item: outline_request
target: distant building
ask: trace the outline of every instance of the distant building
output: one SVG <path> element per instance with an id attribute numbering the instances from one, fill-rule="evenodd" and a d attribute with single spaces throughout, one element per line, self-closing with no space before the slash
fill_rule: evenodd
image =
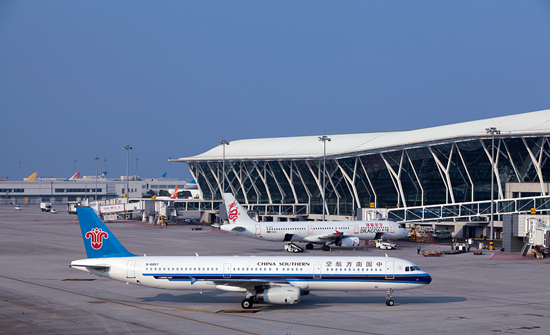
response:
<path id="1" fill-rule="evenodd" d="M 79 201 L 86 198 L 95 199 L 96 191 L 96 176 L 84 176 L 83 178 L 75 180 L 66 180 L 58 178 L 37 178 L 37 181 L 4 181 L 0 182 L 0 204 L 37 204 L 41 202 L 50 202 L 54 204 L 64 204 L 70 201 Z M 128 181 L 129 189 L 128 194 L 130 198 L 140 198 L 149 191 L 154 191 L 156 195 L 161 190 L 173 192 L 178 184 L 180 192 L 186 188 L 187 181 L 172 179 L 142 179 L 137 176 L 130 176 Z M 97 179 L 97 200 L 106 200 L 121 197 L 126 193 L 126 175 L 120 178 L 106 179 Z"/>
<path id="2" fill-rule="evenodd" d="M 491 205 L 491 174 L 494 178 L 495 219 L 500 219 L 501 214 L 524 212 L 534 208 L 538 211 L 545 211 L 550 208 L 550 110 L 540 111 L 436 127 L 406 131 L 330 135 L 331 141 L 326 143 L 326 210 L 329 219 L 351 218 L 364 215 L 367 209 L 374 208 L 380 213 L 399 222 L 428 223 L 439 229 L 462 229 L 464 236 L 478 237 L 486 234 Z M 225 147 L 225 172 L 222 168 L 223 156 L 222 145 L 201 154 L 176 160 L 187 164 L 205 200 L 221 200 L 221 184 L 225 179 L 225 191 L 233 193 L 238 200 L 263 216 L 263 220 L 295 219 L 300 216 L 310 219 L 320 219 L 322 212 L 323 168 L 323 145 L 318 136 L 301 136 L 296 137 L 235 140 Z M 491 160 L 492 134 L 486 130 L 493 127 L 498 131 L 494 135 L 494 161 Z"/>

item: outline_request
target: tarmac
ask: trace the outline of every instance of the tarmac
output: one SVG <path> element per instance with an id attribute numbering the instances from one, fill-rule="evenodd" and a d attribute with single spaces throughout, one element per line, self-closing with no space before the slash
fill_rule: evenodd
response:
<path id="1" fill-rule="evenodd" d="M 548 334 L 550 323 L 549 259 L 540 260 L 484 250 L 481 256 L 472 253 L 426 257 L 417 254 L 417 243 L 401 242 L 398 250 L 379 250 L 371 246 L 353 249 L 335 248 L 329 254 L 387 256 L 399 257 L 412 261 L 432 276 L 432 283 L 423 289 L 393 292 L 394 307 L 385 306 L 385 293 L 369 291 L 329 292 L 312 292 L 296 305 L 257 304 L 250 310 L 245 311 L 239 306 L 244 294 L 218 291 L 210 292 L 173 291 L 148 288 L 93 276 L 67 266 L 73 260 L 86 257 L 76 215 L 66 214 L 64 206 L 57 206 L 58 214 L 44 213 L 36 206 L 24 207 L 20 212 L 9 206 L 0 206 L 0 333 L 13 334 L 317 334 Z M 163 228 L 135 221 L 119 221 L 106 224 L 131 253 L 151 255 L 281 255 L 300 258 L 301 254 L 286 254 L 281 243 L 249 239 L 214 230 L 192 231 L 191 226 L 180 225 Z M 450 246 L 421 244 L 422 250 L 441 250 Z M 316 255 L 328 254 L 317 248 L 306 253 Z"/>

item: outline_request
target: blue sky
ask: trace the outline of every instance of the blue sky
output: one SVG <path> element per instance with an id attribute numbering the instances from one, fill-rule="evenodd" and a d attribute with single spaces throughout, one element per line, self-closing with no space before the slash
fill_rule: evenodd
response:
<path id="1" fill-rule="evenodd" d="M 550 1 L 445 1 L 0 1 L 0 127 L 3 139 L 0 149 L 0 179 L 18 180 L 20 160 L 22 178 L 38 171 L 39 176 L 70 177 L 77 159 L 77 171 L 94 176 L 96 155 L 102 172 L 105 158 L 109 178 L 126 174 L 126 152 L 121 147 L 130 143 L 130 174 L 135 174 L 137 157 L 139 176 L 154 178 L 169 170 L 167 159 L 197 155 L 214 147 L 219 140 L 414 129 L 526 112 L 550 108 Z M 185 164 L 171 163 L 171 177 L 191 178 Z"/>

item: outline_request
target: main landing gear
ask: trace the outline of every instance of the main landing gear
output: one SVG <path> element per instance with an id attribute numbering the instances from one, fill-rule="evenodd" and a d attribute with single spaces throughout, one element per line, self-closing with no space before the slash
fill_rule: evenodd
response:
<path id="1" fill-rule="evenodd" d="M 241 305 L 243 309 L 249 309 L 253 307 L 253 299 L 252 297 L 244 299 L 241 303 Z"/>
<path id="2" fill-rule="evenodd" d="M 393 293 L 393 290 L 389 289 L 391 290 L 386 291 L 386 305 L 389 306 L 394 306 L 394 302 L 391 298 L 391 294 Z"/>
<path id="3" fill-rule="evenodd" d="M 323 251 L 330 251 L 331 249 L 329 245 L 323 245 L 322 248 Z"/>
<path id="4" fill-rule="evenodd" d="M 306 244 L 306 249 L 308 250 L 312 250 L 314 247 L 315 246 L 311 243 L 307 243 L 309 244 Z"/>

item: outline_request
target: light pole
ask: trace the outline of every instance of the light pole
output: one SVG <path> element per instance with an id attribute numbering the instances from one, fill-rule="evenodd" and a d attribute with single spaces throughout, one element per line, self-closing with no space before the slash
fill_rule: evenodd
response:
<path id="1" fill-rule="evenodd" d="M 319 140 L 323 142 L 324 144 L 323 167 L 323 190 L 322 194 L 323 204 L 322 203 L 323 211 L 323 221 L 325 221 L 325 203 L 326 199 L 325 198 L 326 178 L 326 143 L 327 141 L 331 141 L 330 137 L 324 135 L 320 137 L 319 136 Z"/>
<path id="2" fill-rule="evenodd" d="M 98 171 L 98 163 L 99 157 L 96 156 L 94 159 L 96 162 L 96 171 L 95 188 L 95 199 L 97 202 L 97 187 Z"/>
<path id="3" fill-rule="evenodd" d="M 127 152 L 127 182 L 125 196 L 127 199 L 129 196 L 129 159 L 129 150 L 132 150 L 133 148 L 131 146 L 127 145 L 123 147 Z"/>
<path id="4" fill-rule="evenodd" d="M 493 188 L 494 180 L 494 135 L 496 134 L 500 134 L 500 130 L 498 130 L 494 127 L 489 127 L 491 128 L 486 128 L 486 132 L 491 134 L 492 143 L 491 160 L 491 207 L 490 230 L 490 238 L 491 244 L 490 246 L 492 251 L 493 246 L 492 242 L 494 237 L 494 232 L 493 234 L 494 226 L 494 192 Z"/>
<path id="5" fill-rule="evenodd" d="M 74 160 L 74 172 L 76 175 L 76 164 L 77 160 Z"/>
<path id="6" fill-rule="evenodd" d="M 21 161 L 19 161 L 19 179 L 21 182 Z"/>
<path id="7" fill-rule="evenodd" d="M 168 174 L 169 178 L 171 178 L 170 165 L 171 161 L 169 161 L 173 158 L 169 157 L 168 156 L 169 170 Z"/>
<path id="8" fill-rule="evenodd" d="M 218 144 L 223 146 L 223 151 L 222 170 L 222 190 L 221 195 L 223 200 L 223 194 L 225 191 L 225 146 L 230 144 L 231 143 L 225 140 L 221 140 L 223 141 L 219 141 Z"/>
<path id="9" fill-rule="evenodd" d="M 104 159 L 104 171 L 106 171 L 106 159 Z"/>
<path id="10" fill-rule="evenodd" d="M 136 158 L 136 178 L 137 180 L 138 172 L 138 162 L 139 158 Z"/>

